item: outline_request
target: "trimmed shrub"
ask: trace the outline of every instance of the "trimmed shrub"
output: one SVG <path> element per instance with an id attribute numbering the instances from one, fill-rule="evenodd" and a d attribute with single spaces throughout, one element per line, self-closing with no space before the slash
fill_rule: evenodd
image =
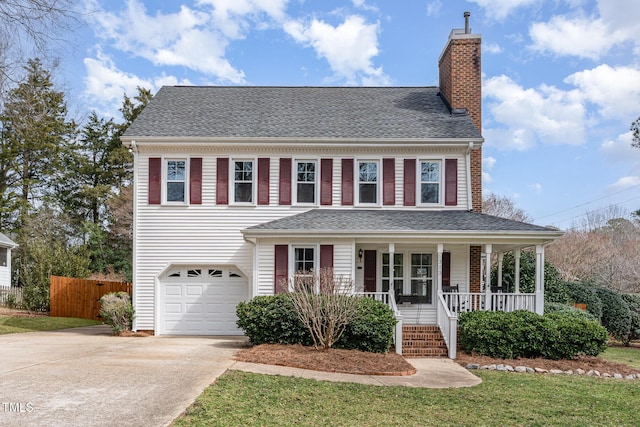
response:
<path id="1" fill-rule="evenodd" d="M 357 313 L 356 318 L 349 322 L 341 338 L 335 345 L 336 348 L 351 349 L 356 349 L 364 351 L 380 353 L 386 353 L 393 343 L 393 336 L 394 328 L 397 322 L 391 309 L 383 303 L 369 298 L 359 298 L 356 305 Z"/>
<path id="2" fill-rule="evenodd" d="M 286 294 L 279 294 L 271 296 L 257 296 L 247 302 L 241 302 L 237 305 L 236 312 L 238 319 L 237 324 L 249 339 L 250 343 L 257 345 L 266 343 L 279 344 L 295 344 L 312 345 L 312 340 L 310 334 L 298 317 L 290 297 Z"/>
<path id="3" fill-rule="evenodd" d="M 477 311 L 461 314 L 459 320 L 459 342 L 464 351 L 470 353 L 474 351 L 487 356 L 507 359 L 525 357 L 529 358 L 542 357 L 553 359 L 571 358 L 579 354 L 596 355 L 606 347 L 607 333 L 596 321 L 581 319 L 572 314 L 563 314 L 559 313 L 542 316 L 526 311 L 515 311 L 510 313 Z"/>
<path id="4" fill-rule="evenodd" d="M 313 341 L 307 329 L 299 319 L 289 295 L 285 294 L 278 294 L 271 296 L 261 296 L 255 297 L 249 301 L 239 303 L 236 309 L 236 313 L 238 317 L 237 325 L 242 329 L 253 345 L 268 343 L 313 345 Z M 333 347 L 383 353 L 387 352 L 393 341 L 393 332 L 396 321 L 392 311 L 384 304 L 369 298 L 359 298 L 356 305 L 357 315 L 348 324 L 340 339 Z"/>
<path id="5" fill-rule="evenodd" d="M 551 314 L 564 314 L 568 315 L 573 316 L 579 319 L 589 320 L 599 322 L 599 320 L 592 314 L 587 311 L 578 308 L 570 305 L 565 304 L 553 303 L 545 303 L 544 310 L 544 315 Z"/>
<path id="6" fill-rule="evenodd" d="M 640 296 L 632 294 L 621 294 L 622 297 L 628 305 L 630 310 L 631 317 L 631 321 L 630 330 L 626 340 L 623 341 L 626 346 L 630 345 L 631 341 L 640 340 Z"/>
<path id="7" fill-rule="evenodd" d="M 601 321 L 602 324 L 615 339 L 624 342 L 628 337 L 632 322 L 631 312 L 627 303 L 620 294 L 608 289 L 601 288 L 597 288 L 596 292 L 602 303 L 603 311 Z"/>
<path id="8" fill-rule="evenodd" d="M 598 320 L 600 320 L 602 316 L 602 303 L 593 286 L 585 283 L 575 282 L 566 282 L 566 286 L 569 292 L 570 299 L 573 303 L 586 304 L 587 311 L 593 315 Z"/>
<path id="9" fill-rule="evenodd" d="M 110 325 L 114 333 L 118 333 L 131 330 L 135 313 L 131 301 L 129 294 L 125 292 L 107 293 L 101 297 L 100 300 L 101 305 L 100 314 L 104 320 L 104 323 Z"/>

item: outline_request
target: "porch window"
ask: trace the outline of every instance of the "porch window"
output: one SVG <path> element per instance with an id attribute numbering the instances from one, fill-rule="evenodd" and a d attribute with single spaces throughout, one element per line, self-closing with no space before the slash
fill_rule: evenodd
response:
<path id="1" fill-rule="evenodd" d="M 393 267 L 394 285 L 393 289 L 395 294 L 404 294 L 404 280 L 403 257 L 403 253 L 395 253 L 393 259 L 394 257 Z M 389 292 L 390 268 L 390 253 L 382 253 L 382 292 Z"/>
<path id="2" fill-rule="evenodd" d="M 418 297 L 418 302 L 421 303 L 432 304 L 433 273 L 432 254 L 424 253 L 411 253 L 411 294 Z"/>
<path id="3" fill-rule="evenodd" d="M 312 291 L 314 286 L 313 273 L 315 270 L 315 260 L 314 258 L 315 252 L 314 248 L 306 247 L 296 247 L 294 250 L 294 270 L 295 274 L 294 285 L 296 291 L 303 290 Z"/>
<path id="4" fill-rule="evenodd" d="M 362 161 L 358 163 L 359 170 L 358 175 L 358 183 L 359 189 L 358 193 L 359 197 L 358 202 L 361 204 L 378 204 L 378 163 L 371 161 Z"/>
<path id="5" fill-rule="evenodd" d="M 8 249 L 6 248 L 0 248 L 0 266 L 2 266 L 6 267 L 7 265 L 8 253 Z"/>
<path id="6" fill-rule="evenodd" d="M 253 203 L 253 161 L 247 160 L 243 160 L 241 161 L 234 161 L 234 202 L 239 203 Z"/>
<path id="7" fill-rule="evenodd" d="M 186 200 L 185 196 L 186 180 L 186 160 L 166 160 L 166 202 L 185 202 Z"/>
<path id="8" fill-rule="evenodd" d="M 303 203 L 316 204 L 316 162 L 310 161 L 298 161 L 296 164 L 296 203 Z"/>
<path id="9" fill-rule="evenodd" d="M 440 161 L 421 161 L 420 176 L 420 202 L 423 204 L 435 204 L 440 203 Z"/>

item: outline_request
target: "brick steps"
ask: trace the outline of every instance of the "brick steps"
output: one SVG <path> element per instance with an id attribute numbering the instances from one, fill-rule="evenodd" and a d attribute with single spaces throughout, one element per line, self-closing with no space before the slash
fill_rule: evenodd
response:
<path id="1" fill-rule="evenodd" d="M 444 340 L 438 327 L 434 325 L 403 325 L 402 346 L 403 356 L 408 357 L 448 357 L 448 350 Z"/>

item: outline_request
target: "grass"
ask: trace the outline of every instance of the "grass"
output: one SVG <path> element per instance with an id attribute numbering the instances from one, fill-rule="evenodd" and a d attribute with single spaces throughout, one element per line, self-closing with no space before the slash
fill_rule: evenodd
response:
<path id="1" fill-rule="evenodd" d="M 640 381 L 526 374 L 510 374 L 501 372 L 477 371 L 484 383 L 471 388 L 447 389 L 421 389 L 402 387 L 383 387 L 324 382 L 290 377 L 261 375 L 230 370 L 204 391 L 186 412 L 174 422 L 174 426 L 213 426 L 217 425 L 270 426 L 316 425 L 339 426 L 375 426 L 379 425 L 424 426 L 458 425 L 463 426 L 489 425 L 504 426 L 509 425 L 544 426 L 553 425 L 598 426 L 640 425 L 640 412 L 636 409 L 640 398 Z"/>
<path id="2" fill-rule="evenodd" d="M 38 331 L 43 331 L 63 329 L 94 325 L 100 324 L 102 322 L 85 319 L 57 317 L 39 316 L 35 317 L 13 316 L 0 316 L 0 334 L 7 334 Z"/>
<path id="3" fill-rule="evenodd" d="M 640 348 L 636 347 L 609 347 L 606 351 L 598 356 L 602 358 L 608 360 L 617 362 L 622 363 L 637 369 L 640 369 Z"/>

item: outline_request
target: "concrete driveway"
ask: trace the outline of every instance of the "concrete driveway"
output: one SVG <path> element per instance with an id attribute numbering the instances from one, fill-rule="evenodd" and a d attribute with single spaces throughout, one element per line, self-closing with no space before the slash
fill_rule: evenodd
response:
<path id="1" fill-rule="evenodd" d="M 166 426 L 186 409 L 204 389 L 233 364 L 232 355 L 247 344 L 245 338 L 225 337 L 113 337 L 107 326 L 92 326 L 61 331 L 0 335 L 0 426 Z"/>

